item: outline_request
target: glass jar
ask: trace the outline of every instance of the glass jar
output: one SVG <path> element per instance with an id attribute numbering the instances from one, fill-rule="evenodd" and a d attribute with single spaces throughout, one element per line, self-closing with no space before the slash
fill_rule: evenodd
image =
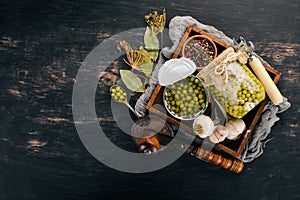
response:
<path id="1" fill-rule="evenodd" d="M 219 72 L 220 68 L 214 66 L 214 70 L 210 70 L 208 74 L 202 76 L 207 84 L 210 92 L 213 97 L 224 107 L 227 113 L 233 117 L 238 118 L 242 118 L 251 110 L 261 102 L 265 97 L 265 92 L 264 88 L 260 82 L 256 77 L 249 69 L 246 64 L 242 64 L 236 61 L 229 64 L 223 66 Z"/>

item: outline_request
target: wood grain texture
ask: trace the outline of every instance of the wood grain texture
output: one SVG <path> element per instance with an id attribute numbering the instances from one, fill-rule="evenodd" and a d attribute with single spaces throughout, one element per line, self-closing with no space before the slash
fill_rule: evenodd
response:
<path id="1" fill-rule="evenodd" d="M 0 1 L 0 112 L 0 199 L 10 200 L 21 199 L 110 199 L 120 198 L 151 199 L 299 199 L 300 174 L 299 101 L 300 97 L 299 88 L 299 56 L 300 51 L 299 36 L 299 0 L 282 1 L 264 0 L 242 1 L 235 0 L 189 1 L 130 0 L 126 1 L 90 0 L 56 0 L 48 1 L 28 0 Z M 256 52 L 282 73 L 278 86 L 283 95 L 291 101 L 292 107 L 287 111 L 279 115 L 280 119 L 273 128 L 263 155 L 252 163 L 246 165 L 240 174 L 231 173 L 214 166 L 202 163 L 188 155 L 184 155 L 169 166 L 155 172 L 143 174 L 130 174 L 117 171 L 104 165 L 91 156 L 82 144 L 74 126 L 72 114 L 72 90 L 78 69 L 91 50 L 107 38 L 125 30 L 145 26 L 144 15 L 153 10 L 161 11 L 164 6 L 167 12 L 167 22 L 176 15 L 190 15 L 201 22 L 214 26 L 230 37 L 243 36 L 254 43 Z M 101 126 L 111 140 L 123 148 L 136 152 L 136 147 L 131 138 L 118 129 L 110 108 L 110 98 L 103 84 L 96 94 L 97 117 Z M 119 79 L 114 62 L 107 71 L 114 76 L 104 82 L 108 85 Z M 122 118 L 122 112 L 117 117 Z M 122 58 L 115 62 L 122 62 Z"/>
<path id="2" fill-rule="evenodd" d="M 244 167 L 244 163 L 241 161 L 231 156 L 224 156 L 224 154 L 219 153 L 215 153 L 212 151 L 208 151 L 203 149 L 203 148 L 191 146 L 187 149 L 187 153 L 188 153 L 200 159 L 212 164 L 223 167 L 224 168 L 236 173 L 241 173 Z"/>

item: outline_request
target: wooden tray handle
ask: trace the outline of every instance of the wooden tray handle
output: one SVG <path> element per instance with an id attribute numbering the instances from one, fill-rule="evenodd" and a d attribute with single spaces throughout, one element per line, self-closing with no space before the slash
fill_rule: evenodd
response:
<path id="1" fill-rule="evenodd" d="M 223 167 L 223 168 L 228 169 L 233 172 L 238 173 L 239 173 L 243 170 L 244 164 L 243 162 L 233 157 L 225 157 L 225 156 L 221 154 L 217 154 L 211 151 L 205 150 L 199 147 L 191 146 L 187 149 L 186 153 L 188 153 L 200 159 L 212 164 Z"/>

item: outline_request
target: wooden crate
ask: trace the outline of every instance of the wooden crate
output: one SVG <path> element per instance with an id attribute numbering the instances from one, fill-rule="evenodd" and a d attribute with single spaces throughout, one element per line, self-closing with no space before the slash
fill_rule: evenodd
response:
<path id="1" fill-rule="evenodd" d="M 266 95 L 266 99 L 264 100 L 247 114 L 242 118 L 246 125 L 246 130 L 242 134 L 240 138 L 236 140 L 231 140 L 225 139 L 223 142 L 216 144 L 214 149 L 230 155 L 238 159 L 242 152 L 254 129 L 260 118 L 264 108 L 270 99 Z M 172 123 L 179 126 L 179 125 L 188 132 L 193 135 L 192 124 L 193 120 L 189 121 L 181 121 L 169 115 L 167 111 L 161 109 L 165 109 L 163 105 L 163 94 L 164 87 L 158 84 L 155 89 L 148 103 L 146 108 L 151 112 L 158 115 L 166 118 L 168 122 Z M 185 41 L 190 37 L 194 35 L 205 35 L 210 37 L 215 43 L 219 54 L 224 50 L 231 46 L 226 43 L 204 31 L 198 28 L 193 26 L 189 26 L 186 31 L 182 38 L 182 39 L 174 53 L 172 58 L 179 58 L 182 47 Z M 275 84 L 277 83 L 281 75 L 282 74 L 267 64 L 263 63 L 264 66 L 273 80 Z M 161 108 L 153 107 L 154 104 L 159 104 L 163 106 L 159 107 Z"/>

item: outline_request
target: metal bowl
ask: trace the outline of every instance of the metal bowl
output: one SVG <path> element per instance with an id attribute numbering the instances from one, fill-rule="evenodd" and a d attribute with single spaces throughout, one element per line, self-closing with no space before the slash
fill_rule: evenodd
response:
<path id="1" fill-rule="evenodd" d="M 217 49 L 216 45 L 213 40 L 209 37 L 204 35 L 194 35 L 185 41 L 182 48 L 182 56 L 185 57 L 189 58 L 193 61 L 194 61 L 197 67 L 201 69 L 211 62 L 217 55 Z M 200 42 L 205 42 L 213 49 L 206 49 L 208 48 L 205 44 L 205 46 Z M 188 46 L 192 44 L 194 45 L 192 46 Z M 197 54 L 199 55 L 194 55 Z"/>
<path id="2" fill-rule="evenodd" d="M 186 78 L 191 77 L 192 77 L 200 81 L 198 82 L 201 83 L 203 87 L 205 92 L 204 91 L 205 102 L 204 100 L 205 105 L 201 110 L 194 112 L 190 115 L 178 115 L 169 107 L 173 105 L 168 105 L 166 98 L 167 94 L 167 91 L 169 87 L 170 89 L 172 85 L 167 86 L 164 88 L 163 95 L 163 102 L 166 109 L 170 115 L 177 119 L 182 120 L 192 120 L 194 119 L 205 112 L 208 106 L 209 99 L 208 90 L 204 82 L 199 78 L 193 75 L 191 75 Z M 176 84 L 175 82 L 174 84 Z M 194 89 L 193 91 L 195 91 Z"/>

